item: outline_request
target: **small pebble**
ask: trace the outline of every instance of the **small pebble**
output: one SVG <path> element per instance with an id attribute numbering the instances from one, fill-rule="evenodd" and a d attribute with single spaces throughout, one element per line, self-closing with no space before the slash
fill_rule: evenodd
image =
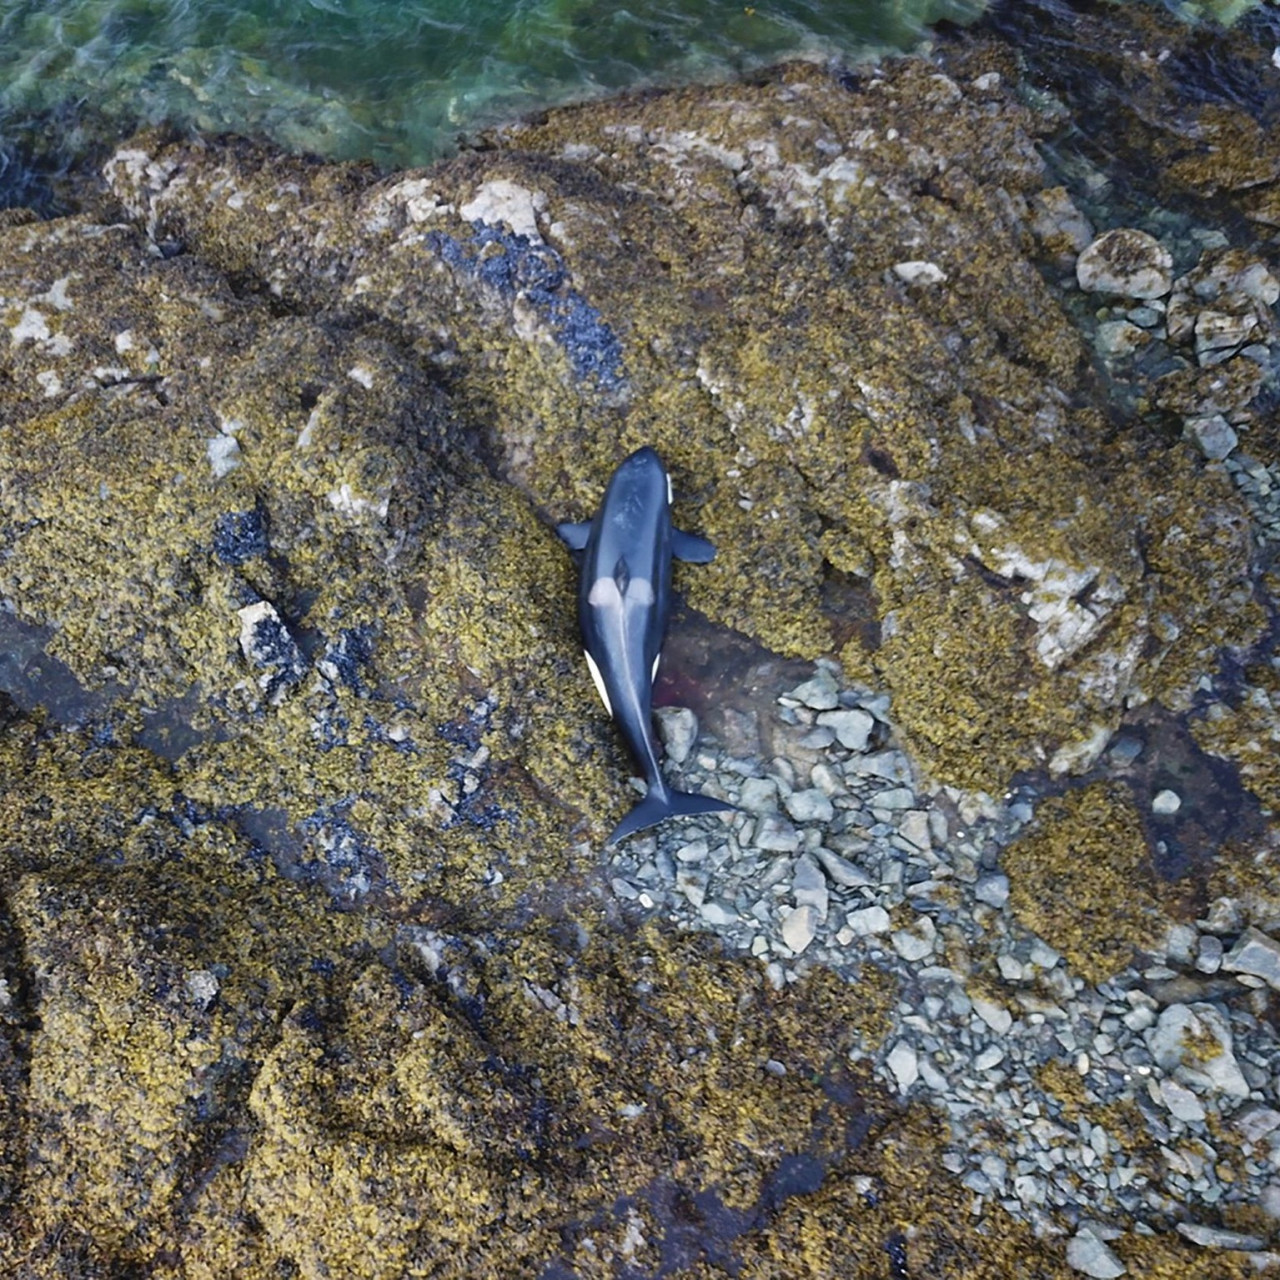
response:
<path id="1" fill-rule="evenodd" d="M 856 911 L 850 912 L 846 919 L 847 925 L 858 937 L 864 937 L 882 934 L 889 931 L 891 922 L 889 914 L 884 908 L 878 905 L 874 905 Z"/>
<path id="2" fill-rule="evenodd" d="M 667 756 L 677 765 L 685 763 L 697 738 L 698 728 L 696 715 L 692 710 L 682 707 L 668 706 L 655 709 L 654 713 L 659 734 Z"/>
<path id="3" fill-rule="evenodd" d="M 875 722 L 872 716 L 863 709 L 842 709 L 825 712 L 818 716 L 818 723 L 833 730 L 841 745 L 849 750 L 857 752 L 865 751 Z"/>
<path id="4" fill-rule="evenodd" d="M 817 913 L 813 907 L 807 904 L 795 908 L 782 920 L 781 931 L 782 941 L 793 953 L 800 954 L 810 945 L 816 934 Z"/>
<path id="5" fill-rule="evenodd" d="M 834 816 L 834 809 L 831 801 L 819 788 L 791 792 L 785 799 L 784 806 L 795 821 L 803 823 L 815 822 L 820 823 L 830 822 Z"/>
<path id="6" fill-rule="evenodd" d="M 915 1049 L 904 1041 L 898 1041 L 889 1052 L 886 1062 L 897 1082 L 901 1093 L 905 1093 L 919 1078 L 918 1056 Z"/>
<path id="7" fill-rule="evenodd" d="M 787 696 L 790 700 L 819 711 L 834 710 L 838 705 L 838 686 L 832 674 L 825 668 L 819 667 L 812 678 L 793 689 Z"/>

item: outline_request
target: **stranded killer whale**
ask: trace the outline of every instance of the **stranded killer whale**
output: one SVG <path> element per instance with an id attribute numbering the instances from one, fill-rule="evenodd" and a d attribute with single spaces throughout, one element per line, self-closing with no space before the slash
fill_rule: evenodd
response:
<path id="1" fill-rule="evenodd" d="M 597 515 L 590 523 L 558 525 L 557 532 L 573 551 L 583 551 L 579 592 L 579 622 L 589 668 L 604 705 L 618 724 L 629 749 L 646 776 L 647 794 L 613 830 L 607 845 L 673 816 L 735 810 L 735 805 L 710 797 L 673 790 L 661 775 L 652 724 L 651 694 L 669 613 L 672 557 L 695 563 L 708 563 L 716 552 L 711 542 L 673 528 L 671 520 L 671 482 L 659 457 L 651 447 L 643 447 L 622 462 L 612 476 Z"/>

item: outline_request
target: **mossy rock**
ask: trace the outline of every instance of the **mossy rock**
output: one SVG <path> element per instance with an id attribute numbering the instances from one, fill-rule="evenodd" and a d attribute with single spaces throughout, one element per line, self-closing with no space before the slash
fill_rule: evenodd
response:
<path id="1" fill-rule="evenodd" d="M 1248 643 L 1261 623 L 1246 607 L 1248 541 L 1235 495 L 1182 447 L 1113 429 L 1102 415 L 1083 343 L 1029 257 L 1028 199 L 1048 183 L 1034 144 L 1053 119 L 1033 114 L 971 54 L 963 81 L 926 62 L 901 59 L 850 83 L 811 66 L 791 66 L 747 84 L 619 98 L 495 133 L 488 149 L 380 181 L 367 171 L 279 161 L 241 143 L 214 148 L 143 137 L 107 165 L 112 188 L 157 237 L 178 242 L 300 308 L 368 320 L 441 374 L 461 416 L 480 427 L 497 469 L 548 516 L 580 518 L 591 510 L 611 467 L 630 449 L 649 442 L 670 462 L 680 519 L 714 538 L 720 556 L 689 584 L 693 607 L 789 656 L 839 653 L 847 669 L 887 687 L 911 744 L 938 779 L 995 792 L 1020 768 L 1077 769 L 1132 700 L 1188 705 L 1197 676 L 1224 645 Z M 828 608 L 833 584 L 852 580 L 878 613 L 855 642 Z"/>

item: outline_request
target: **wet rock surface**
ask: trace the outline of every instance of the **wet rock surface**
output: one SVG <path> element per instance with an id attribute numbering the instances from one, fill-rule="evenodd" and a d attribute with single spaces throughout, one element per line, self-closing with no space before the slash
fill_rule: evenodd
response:
<path id="1" fill-rule="evenodd" d="M 848 72 L 794 65 L 737 85 L 641 95 L 516 125 L 433 170 L 394 174 L 283 157 L 241 140 L 131 139 L 105 165 L 117 217 L 7 218 L 0 228 L 0 674 L 0 859 L 0 1265 L 18 1274 L 280 1275 L 1251 1275 L 1276 1263 L 1280 1176 L 1275 990 L 1280 989 L 1273 551 L 1278 523 L 1275 241 L 1233 242 L 1205 205 L 1191 222 L 1101 198 L 1084 156 L 1056 151 L 1062 107 L 1028 92 L 1007 45 L 969 38 L 934 56 Z M 716 541 L 717 561 L 677 577 L 686 597 L 657 687 L 672 780 L 734 801 L 741 813 L 665 826 L 606 852 L 598 844 L 628 803 L 625 760 L 580 665 L 571 566 L 550 525 L 590 514 L 613 464 L 645 442 L 672 466 L 677 522 Z M 1260 228 L 1280 166 L 1263 134 L 1246 169 L 1168 156 L 1162 123 L 1148 137 L 1196 195 L 1233 202 Z M 1181 123 L 1222 140 L 1235 108 L 1217 102 Z"/>

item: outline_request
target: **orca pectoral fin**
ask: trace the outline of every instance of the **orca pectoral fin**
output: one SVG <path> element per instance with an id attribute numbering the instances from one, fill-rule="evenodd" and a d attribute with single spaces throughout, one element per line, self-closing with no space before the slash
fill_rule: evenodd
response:
<path id="1" fill-rule="evenodd" d="M 673 530 L 672 539 L 672 553 L 675 558 L 685 562 L 701 564 L 710 562 L 715 557 L 715 546 L 709 541 L 701 537 L 678 530 Z"/>
<path id="2" fill-rule="evenodd" d="M 670 817 L 685 816 L 716 812 L 736 812 L 741 810 L 730 802 L 703 795 L 672 790 L 659 791 L 652 789 L 624 818 L 613 831 L 606 842 L 606 846 L 611 846 L 630 835 L 659 823 Z"/>
<path id="3" fill-rule="evenodd" d="M 566 522 L 557 525 L 556 532 L 572 551 L 579 552 L 585 549 L 591 529 L 591 522 L 577 523 Z"/>

